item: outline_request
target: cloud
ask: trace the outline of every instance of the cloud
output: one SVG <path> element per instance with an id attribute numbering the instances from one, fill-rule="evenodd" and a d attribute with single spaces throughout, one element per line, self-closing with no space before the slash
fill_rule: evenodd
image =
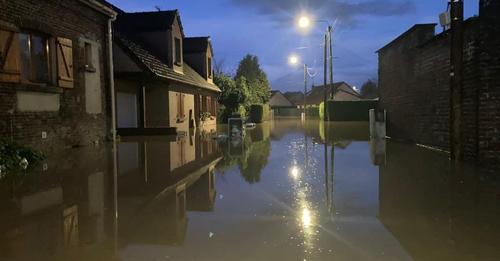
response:
<path id="1" fill-rule="evenodd" d="M 401 16 L 416 13 L 416 6 L 413 0 L 367 0 L 354 2 L 350 0 L 312 0 L 308 1 L 302 0 L 227 0 L 231 3 L 241 6 L 252 8 L 260 14 L 273 16 L 276 21 L 281 22 L 287 20 L 301 12 L 305 12 L 317 15 L 319 17 L 326 17 L 332 19 L 336 19 L 345 25 L 352 26 L 356 24 L 360 16 L 384 17 L 391 16 Z"/>

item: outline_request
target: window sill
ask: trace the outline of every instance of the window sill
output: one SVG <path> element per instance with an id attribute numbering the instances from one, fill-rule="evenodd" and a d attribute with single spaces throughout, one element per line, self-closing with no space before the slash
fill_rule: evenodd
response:
<path id="1" fill-rule="evenodd" d="M 18 91 L 30 91 L 34 92 L 51 93 L 63 93 L 63 89 L 62 88 L 47 84 L 29 83 L 25 82 L 23 83 L 18 83 L 16 86 L 15 90 Z"/>

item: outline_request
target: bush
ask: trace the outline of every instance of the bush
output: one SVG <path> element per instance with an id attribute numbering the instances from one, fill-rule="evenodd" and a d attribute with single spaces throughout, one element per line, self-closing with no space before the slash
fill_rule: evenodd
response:
<path id="1" fill-rule="evenodd" d="M 330 119 L 332 121 L 369 121 L 369 110 L 377 108 L 377 101 L 369 100 L 363 100 L 361 101 L 328 101 L 329 103 L 328 107 Z"/>
<path id="2" fill-rule="evenodd" d="M 311 117 L 319 117 L 319 107 L 317 106 L 313 107 L 309 107 L 309 105 L 306 109 L 306 116 Z"/>
<path id="3" fill-rule="evenodd" d="M 0 141 L 0 178 L 6 175 L 16 174 L 24 171 L 34 166 L 35 164 L 44 159 L 43 154 L 26 147 L 24 147 L 12 142 Z"/>
<path id="4" fill-rule="evenodd" d="M 322 119 L 323 120 L 325 115 L 324 112 L 325 111 L 324 106 L 325 108 L 324 104 L 325 106 L 324 102 L 321 102 L 319 106 L 319 115 L 320 119 Z"/>
<path id="5" fill-rule="evenodd" d="M 265 105 L 260 104 L 250 105 L 249 120 L 252 122 L 257 123 L 261 123 L 270 119 L 270 108 L 268 104 L 263 104 Z"/>

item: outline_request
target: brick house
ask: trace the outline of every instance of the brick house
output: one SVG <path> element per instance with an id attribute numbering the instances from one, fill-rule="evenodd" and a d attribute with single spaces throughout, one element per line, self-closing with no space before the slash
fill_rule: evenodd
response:
<path id="1" fill-rule="evenodd" d="M 119 131 L 135 129 L 141 132 L 153 129 L 167 129 L 167 132 L 178 131 L 186 132 L 195 127 L 202 127 L 209 130 L 215 130 L 217 106 L 217 100 L 220 90 L 213 82 L 213 74 L 212 63 L 213 51 L 210 38 L 206 37 L 189 38 L 185 37 L 178 10 L 152 12 L 128 13 L 118 10 L 118 17 L 115 24 L 114 53 L 115 74 L 117 105 L 117 123 Z"/>
<path id="2" fill-rule="evenodd" d="M 116 14 L 104 1 L 86 0 L 68 0 L 64 1 L 46 0 L 35 1 L 18 0 L 14 1 L 2 1 L 0 11 L 0 134 L 3 138 L 48 151 L 100 142 L 105 138 L 111 121 L 109 85 L 109 48 L 107 33 L 111 21 Z"/>
<path id="3" fill-rule="evenodd" d="M 379 59 L 379 79 L 380 107 L 387 110 L 388 120 L 387 132 L 389 136 L 439 148 L 445 150 L 449 150 L 449 130 L 450 104 L 449 100 L 450 72 L 450 39 L 449 30 L 435 35 L 435 24 L 417 24 L 378 51 Z M 465 21 L 464 52 L 464 71 L 463 106 L 464 156 L 470 160 L 477 159 L 481 166 L 500 166 L 500 73 L 498 69 L 500 65 L 500 20 L 498 14 L 500 10 L 500 2 L 481 0 L 479 17 L 474 17 Z"/>

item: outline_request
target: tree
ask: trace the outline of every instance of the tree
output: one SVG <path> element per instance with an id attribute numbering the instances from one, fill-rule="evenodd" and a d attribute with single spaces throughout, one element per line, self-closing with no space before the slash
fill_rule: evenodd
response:
<path id="1" fill-rule="evenodd" d="M 363 84 L 361 88 L 361 96 L 366 99 L 373 99 L 378 97 L 378 90 L 377 85 L 374 80 L 369 80 Z"/>
<path id="2" fill-rule="evenodd" d="M 248 101 L 249 93 L 245 78 L 241 77 L 236 81 L 229 77 L 223 74 L 215 74 L 214 77 L 214 83 L 221 89 L 221 93 L 219 97 L 218 102 L 222 105 L 220 117 L 222 121 L 226 121 L 229 116 L 234 112 L 239 112 L 243 114 L 242 116 L 245 116 L 243 111 L 241 107 L 245 105 Z"/>
<path id="3" fill-rule="evenodd" d="M 263 104 L 268 102 L 270 98 L 270 86 L 269 82 L 265 73 L 260 67 L 258 57 L 248 54 L 240 62 L 236 74 L 235 79 L 237 80 L 242 77 L 246 78 L 246 82 L 249 91 L 249 95 L 247 105 L 256 104 Z"/>

